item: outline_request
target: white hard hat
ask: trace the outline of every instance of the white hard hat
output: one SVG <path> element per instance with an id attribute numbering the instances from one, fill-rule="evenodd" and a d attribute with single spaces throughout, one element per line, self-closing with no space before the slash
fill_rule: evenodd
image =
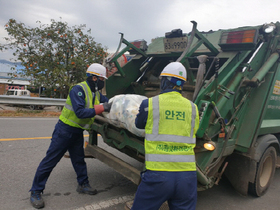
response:
<path id="1" fill-rule="evenodd" d="M 94 63 L 90 65 L 87 70 L 86 73 L 89 74 L 95 75 L 99 77 L 103 77 L 103 78 L 107 79 L 106 74 L 106 68 L 102 65 L 98 63 Z"/>
<path id="2" fill-rule="evenodd" d="M 185 67 L 179 62 L 172 62 L 168 64 L 163 70 L 160 75 L 160 76 L 164 76 L 173 77 L 186 81 L 187 77 L 187 73 Z"/>

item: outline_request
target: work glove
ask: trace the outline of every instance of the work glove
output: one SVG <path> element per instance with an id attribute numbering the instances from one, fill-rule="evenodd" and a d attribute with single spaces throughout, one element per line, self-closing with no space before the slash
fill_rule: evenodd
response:
<path id="1" fill-rule="evenodd" d="M 103 102 L 104 111 L 106 112 L 110 112 L 112 104 L 112 102 L 110 103 L 105 102 L 104 104 Z"/>
<path id="2" fill-rule="evenodd" d="M 105 103 L 98 105 L 94 105 L 94 107 L 96 115 L 100 114 L 105 111 L 106 112 L 110 112 L 111 106 L 112 106 L 112 102 L 110 103 L 105 102 Z"/>

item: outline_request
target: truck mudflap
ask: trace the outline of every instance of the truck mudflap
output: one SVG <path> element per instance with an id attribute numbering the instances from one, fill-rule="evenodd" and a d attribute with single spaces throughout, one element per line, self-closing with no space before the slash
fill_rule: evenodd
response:
<path id="1" fill-rule="evenodd" d="M 234 189 L 239 193 L 246 196 L 248 193 L 249 182 L 251 181 L 253 182 L 255 171 L 256 166 L 257 162 L 256 161 L 252 161 L 249 157 L 244 156 L 238 153 L 233 153 L 233 154 L 228 157 L 227 157 L 226 161 L 229 163 L 225 171 L 225 175 L 230 182 Z"/>

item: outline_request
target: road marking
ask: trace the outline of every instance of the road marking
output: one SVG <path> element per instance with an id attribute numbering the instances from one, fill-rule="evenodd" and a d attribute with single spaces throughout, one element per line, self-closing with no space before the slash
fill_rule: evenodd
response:
<path id="1" fill-rule="evenodd" d="M 51 137 L 30 137 L 26 138 L 12 138 L 0 139 L 0 141 L 12 141 L 23 140 L 27 140 L 42 139 L 51 139 Z M 84 137 L 89 137 L 89 135 L 84 135 Z M 97 135 L 100 136 L 100 134 Z"/>
<path id="2" fill-rule="evenodd" d="M 129 201 L 132 201 L 134 197 L 135 196 L 129 195 L 125 196 L 124 196 L 108 200 L 105 200 L 98 203 L 87 205 L 86 206 L 75 209 L 73 210 L 99 210 L 106 209 L 110 207 L 112 207 L 119 204 L 123 204 Z"/>

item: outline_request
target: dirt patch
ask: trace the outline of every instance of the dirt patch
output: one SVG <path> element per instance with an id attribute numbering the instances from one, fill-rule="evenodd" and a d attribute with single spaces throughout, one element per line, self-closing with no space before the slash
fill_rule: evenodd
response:
<path id="1" fill-rule="evenodd" d="M 32 111 L 20 110 L 16 111 L 8 110 L 0 110 L 0 117 L 59 117 L 61 112 L 47 111 Z"/>

